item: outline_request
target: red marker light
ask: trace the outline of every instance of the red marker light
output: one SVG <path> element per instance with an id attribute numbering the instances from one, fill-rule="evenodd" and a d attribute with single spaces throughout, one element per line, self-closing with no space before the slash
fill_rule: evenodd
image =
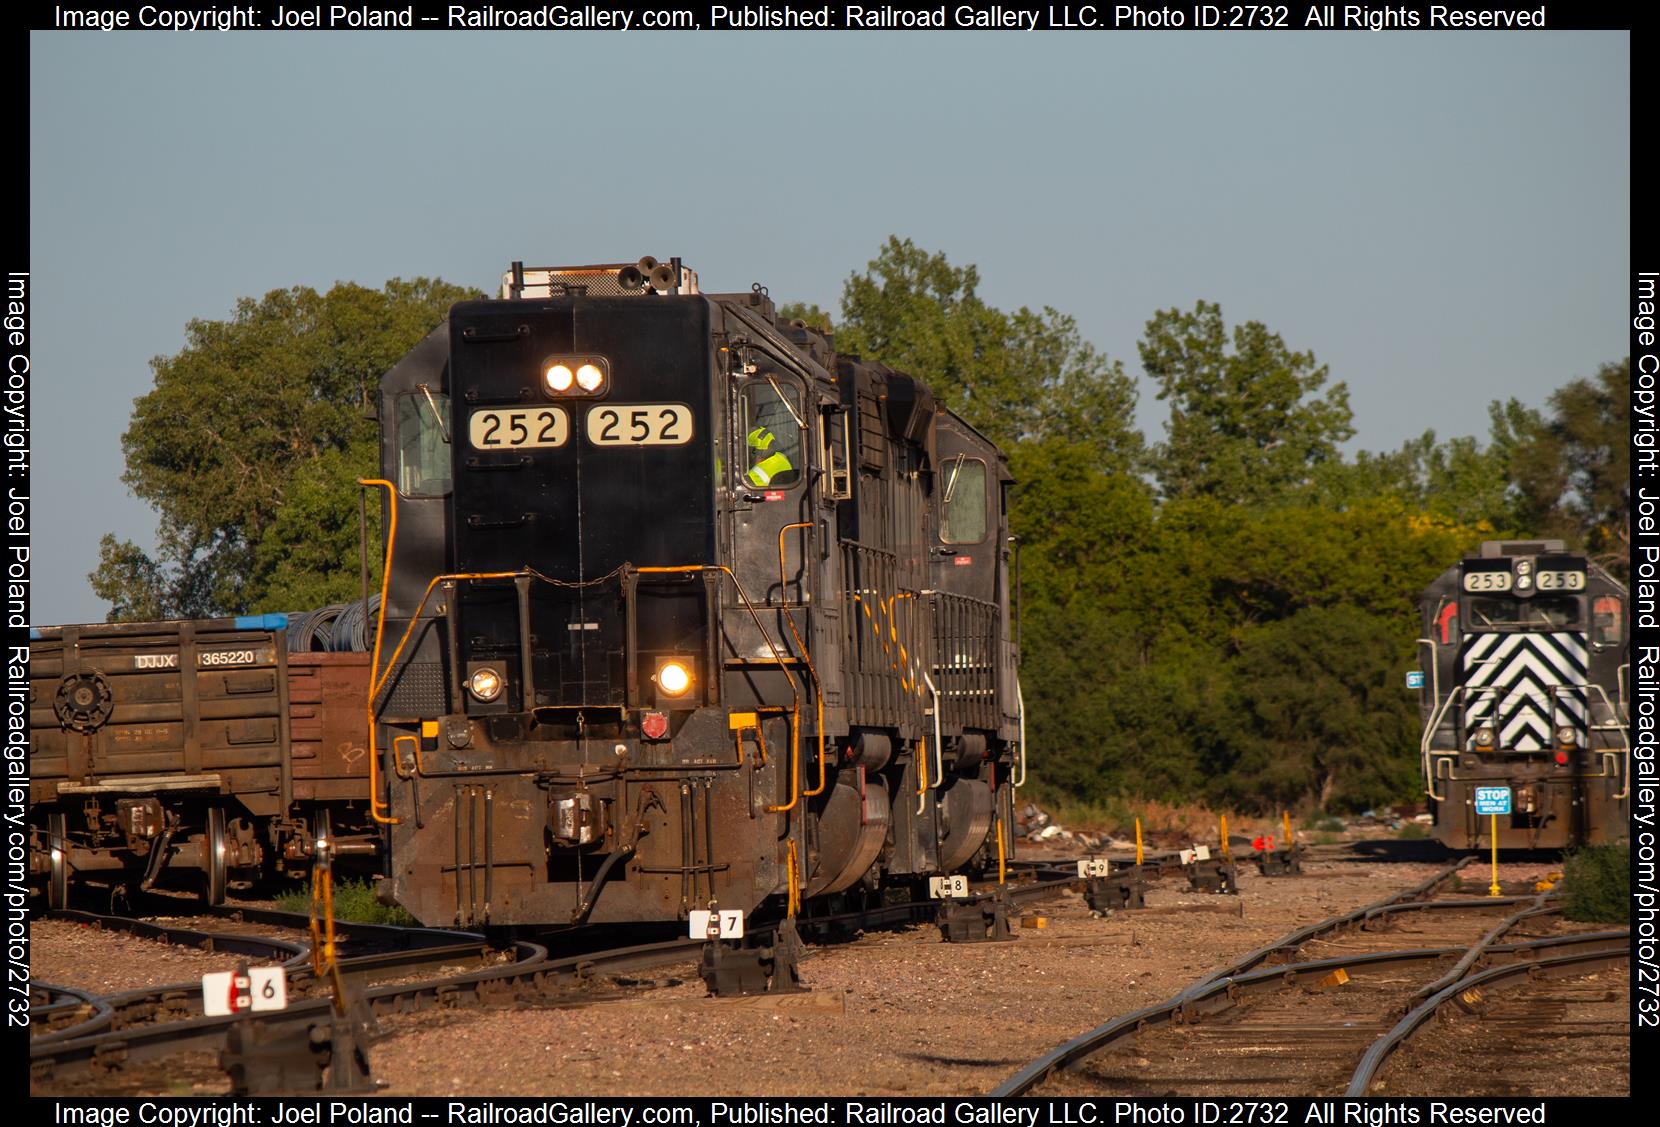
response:
<path id="1" fill-rule="evenodd" d="M 664 712 L 646 712 L 642 717 L 641 726 L 642 735 L 647 739 L 654 740 L 661 740 L 667 735 L 668 727 L 668 718 Z"/>
<path id="2" fill-rule="evenodd" d="M 1554 756 L 1555 762 L 1559 765 L 1566 765 L 1569 761 L 1569 755 L 1566 751 L 1558 750 Z"/>

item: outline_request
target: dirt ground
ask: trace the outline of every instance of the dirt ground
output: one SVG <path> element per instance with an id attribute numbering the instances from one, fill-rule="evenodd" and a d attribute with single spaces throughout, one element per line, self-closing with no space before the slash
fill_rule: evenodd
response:
<path id="1" fill-rule="evenodd" d="M 1148 908 L 1093 920 L 1080 896 L 1069 892 L 1026 910 L 1049 921 L 1044 929 L 1020 928 L 1008 943 L 946 944 L 933 927 L 873 933 L 848 943 L 813 947 L 801 970 L 807 993 L 727 1000 L 708 997 L 693 965 L 658 969 L 612 998 L 586 1005 L 429 1012 L 383 1019 L 383 1038 L 370 1049 L 371 1066 L 388 1095 L 916 1095 L 984 1093 L 1043 1051 L 1116 1015 L 1165 999 L 1207 971 L 1309 922 L 1369 903 L 1430 877 L 1440 864 L 1313 862 L 1302 877 L 1268 879 L 1241 865 L 1239 897 L 1190 893 L 1181 877 L 1167 877 L 1147 894 Z M 37 976 L 70 985 L 140 984 L 127 937 L 92 934 L 115 942 L 99 954 L 84 935 L 74 955 L 56 951 L 62 937 L 37 924 L 36 953 Z M 216 1073 L 183 1069 L 159 1093 L 199 1093 L 224 1090 Z M 1502 866 L 1501 880 L 1523 892 L 1548 869 L 1540 863 Z M 205 966 L 213 957 L 164 947 L 172 958 Z M 136 1077 L 124 1093 L 145 1094 L 149 1087 Z M 180 965 L 175 978 L 199 974 Z"/>

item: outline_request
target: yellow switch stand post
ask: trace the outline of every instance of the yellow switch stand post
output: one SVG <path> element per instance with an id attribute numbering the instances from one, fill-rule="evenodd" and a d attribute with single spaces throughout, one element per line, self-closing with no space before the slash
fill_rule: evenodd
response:
<path id="1" fill-rule="evenodd" d="M 1490 815 L 1491 823 L 1492 851 L 1492 881 L 1489 892 L 1490 897 L 1499 897 L 1501 893 L 1498 877 L 1498 851 L 1497 814 Z"/>

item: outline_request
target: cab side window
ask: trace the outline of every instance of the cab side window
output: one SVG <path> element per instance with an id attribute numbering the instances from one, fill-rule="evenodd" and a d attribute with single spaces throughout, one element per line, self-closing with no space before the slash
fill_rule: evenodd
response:
<path id="1" fill-rule="evenodd" d="M 749 381 L 741 391 L 739 441 L 743 444 L 737 469 L 740 488 L 781 488 L 801 481 L 804 462 L 799 400 L 794 389 L 777 380 L 763 379 Z"/>
<path id="2" fill-rule="evenodd" d="M 398 398 L 395 418 L 397 451 L 396 482 L 399 492 L 405 496 L 432 497 L 445 495 L 451 490 L 451 454 L 449 440 L 449 401 L 446 395 L 419 389 Z"/>
<path id="3" fill-rule="evenodd" d="M 987 473 L 985 463 L 978 459 L 956 458 L 944 461 L 942 478 L 944 482 L 942 497 L 941 539 L 946 544 L 974 544 L 984 539 L 987 529 Z"/>

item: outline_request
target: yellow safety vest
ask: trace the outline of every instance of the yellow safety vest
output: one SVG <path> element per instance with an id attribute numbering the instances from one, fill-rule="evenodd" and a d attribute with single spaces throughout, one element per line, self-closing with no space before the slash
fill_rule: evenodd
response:
<path id="1" fill-rule="evenodd" d="M 754 486 L 765 487 L 781 474 L 789 472 L 794 468 L 788 458 L 780 451 L 775 451 L 763 458 L 747 471 L 746 478 Z M 774 444 L 774 435 L 764 427 L 757 427 L 747 434 L 747 445 L 758 452 L 765 452 Z"/>

